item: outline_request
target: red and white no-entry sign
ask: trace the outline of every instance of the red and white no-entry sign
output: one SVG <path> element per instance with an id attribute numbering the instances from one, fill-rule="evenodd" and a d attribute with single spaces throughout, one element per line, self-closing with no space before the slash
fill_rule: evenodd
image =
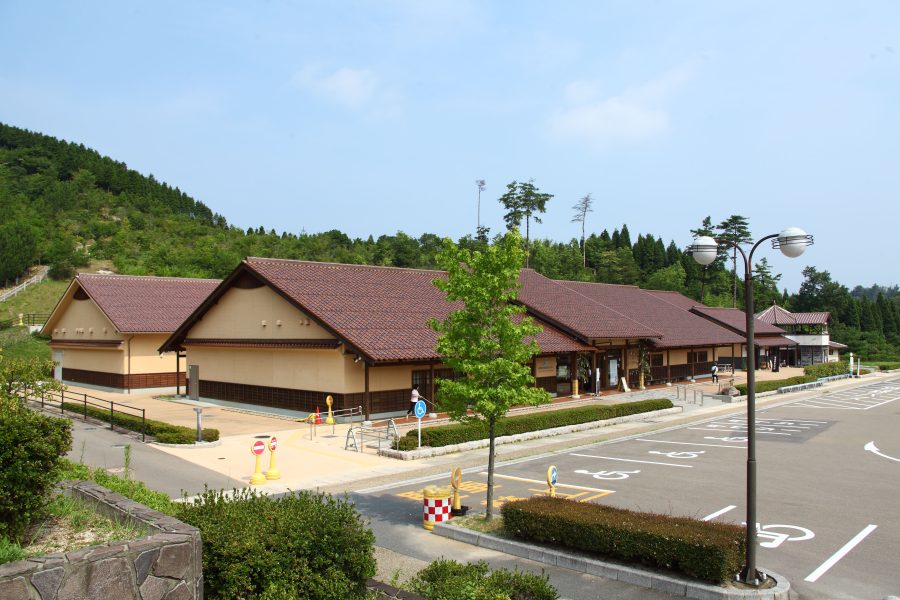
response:
<path id="1" fill-rule="evenodd" d="M 269 449 L 271 452 L 275 452 L 277 448 L 277 438 L 273 436 L 270 440 L 269 443 Z"/>
<path id="2" fill-rule="evenodd" d="M 266 444 L 262 441 L 257 441 L 252 444 L 251 451 L 252 453 L 258 456 L 263 454 L 265 450 Z"/>

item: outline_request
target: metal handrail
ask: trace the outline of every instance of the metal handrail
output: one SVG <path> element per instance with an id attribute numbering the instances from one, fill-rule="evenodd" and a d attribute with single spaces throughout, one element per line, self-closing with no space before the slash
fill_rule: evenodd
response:
<path id="1" fill-rule="evenodd" d="M 359 452 L 363 452 L 366 437 L 375 438 L 378 442 L 378 450 L 381 449 L 382 441 L 388 441 L 390 447 L 390 441 L 395 441 L 398 451 L 400 436 L 394 418 L 372 422 L 367 425 L 361 422 L 356 428 L 351 425 L 348 431 L 347 438 L 345 442 L 345 451 L 351 444 Z M 386 427 L 378 426 L 382 423 L 387 423 Z M 357 432 L 359 436 L 359 440 L 357 442 Z"/>
<path id="2" fill-rule="evenodd" d="M 345 408 L 331 411 L 331 415 L 334 420 L 331 424 L 332 428 L 332 434 L 336 433 L 337 418 L 350 418 L 351 430 L 353 423 L 353 418 L 358 415 L 363 416 L 363 406 Z M 309 427 L 310 441 L 317 435 L 317 427 L 321 425 L 329 425 L 325 421 L 325 419 L 321 419 L 321 423 L 317 423 L 314 417 L 316 413 L 310 413 L 304 420 L 308 423 Z"/>
<path id="3" fill-rule="evenodd" d="M 115 413 L 136 417 L 141 416 L 141 430 L 142 442 L 146 440 L 146 410 L 110 400 L 101 399 L 84 393 L 74 393 L 68 390 L 69 398 L 66 389 L 58 392 L 53 390 L 42 391 L 39 398 L 35 397 L 33 400 L 39 400 L 43 409 L 46 403 L 54 404 L 58 401 L 60 408 L 60 413 L 65 415 L 65 402 L 81 402 L 83 409 L 81 413 L 86 422 L 88 415 L 87 407 L 89 406 L 109 411 L 110 430 L 115 431 Z M 120 409 L 123 408 L 131 410 L 139 414 L 131 414 Z M 26 400 L 29 393 L 26 392 Z"/>

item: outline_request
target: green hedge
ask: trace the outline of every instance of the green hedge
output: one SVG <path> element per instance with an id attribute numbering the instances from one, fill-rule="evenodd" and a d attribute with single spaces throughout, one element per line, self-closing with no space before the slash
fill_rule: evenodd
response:
<path id="1" fill-rule="evenodd" d="M 818 377 L 814 376 L 803 375 L 777 380 L 757 381 L 755 385 L 756 393 L 766 392 L 776 390 L 782 387 L 816 381 Z M 735 386 L 743 396 L 747 394 L 747 384 L 740 384 Z"/>
<path id="2" fill-rule="evenodd" d="M 811 376 L 818 378 L 845 374 L 849 373 L 849 361 L 840 361 L 838 362 L 826 363 L 804 366 L 804 375 Z"/>
<path id="3" fill-rule="evenodd" d="M 48 416 L 23 408 L 0 405 L 0 537 L 8 537 L 11 541 L 19 542 L 30 523 L 41 515 L 48 501 L 50 489 L 57 479 L 57 473 L 62 458 L 71 447 L 71 423 L 67 420 Z"/>
<path id="4" fill-rule="evenodd" d="M 409 583 L 409 589 L 428 600 L 492 600 L 496 599 L 511 600 L 555 600 L 558 596 L 556 589 L 549 582 L 549 578 L 545 575 L 541 576 L 523 571 L 510 571 L 503 568 L 490 572 L 487 563 L 483 561 L 474 563 L 462 564 L 453 560 L 440 559 L 433 562 L 419 572 Z"/>
<path id="5" fill-rule="evenodd" d="M 308 492 L 295 492 L 275 499 L 243 488 L 230 497 L 221 491 L 207 491 L 192 502 L 179 505 L 175 517 L 200 529 L 203 546 L 203 568 L 205 597 L 226 599 L 260 597 L 271 598 L 343 599 L 366 598 L 365 581 L 375 575 L 374 535 L 349 500 Z"/>
<path id="6" fill-rule="evenodd" d="M 505 532 L 515 538 L 569 548 L 611 559 L 674 571 L 695 578 L 718 584 L 727 582 L 741 569 L 745 550 L 745 529 L 737 525 L 699 521 L 695 519 L 637 512 L 590 503 L 537 496 L 526 500 L 507 502 L 502 508 Z"/>
<path id="7" fill-rule="evenodd" d="M 612 405 L 593 405 L 567 409 L 553 410 L 504 418 L 497 423 L 496 431 L 497 437 L 591 422 L 674 407 L 669 399 L 651 399 Z M 422 446 L 437 447 L 489 438 L 485 421 L 468 421 L 470 422 L 426 428 L 422 430 Z M 418 431 L 414 429 L 409 431 L 401 441 L 401 449 L 410 449 L 408 439 L 412 440 L 412 448 L 416 447 Z"/>
<path id="8" fill-rule="evenodd" d="M 193 444 L 196 440 L 196 430 L 188 427 L 174 425 L 159 421 L 147 419 L 145 425 L 146 429 L 145 433 L 154 437 L 161 443 L 180 444 Z M 133 415 L 114 412 L 113 417 L 115 425 L 132 431 L 141 432 L 142 424 L 141 418 Z M 110 419 L 109 410 L 87 405 L 87 416 L 101 420 L 108 423 Z M 64 411 L 85 415 L 85 404 L 72 402 L 63 402 Z M 205 427 L 202 431 L 202 441 L 211 442 L 219 439 L 219 430 Z"/>

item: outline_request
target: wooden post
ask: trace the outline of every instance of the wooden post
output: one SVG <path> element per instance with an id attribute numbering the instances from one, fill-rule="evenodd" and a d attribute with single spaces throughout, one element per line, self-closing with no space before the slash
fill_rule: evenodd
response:
<path id="1" fill-rule="evenodd" d="M 671 366 L 670 353 L 670 349 L 666 349 L 666 352 L 667 378 L 670 382 L 672 378 L 671 375 Z"/>
<path id="2" fill-rule="evenodd" d="M 434 363 L 429 363 L 430 374 L 429 379 L 430 383 L 429 388 L 429 398 L 433 404 L 435 401 L 435 374 Z"/>
<path id="3" fill-rule="evenodd" d="M 599 393 L 599 383 L 600 379 L 597 375 L 597 351 L 593 349 L 591 356 L 591 380 L 590 386 L 594 394 Z"/>
<path id="4" fill-rule="evenodd" d="M 369 384 L 369 366 L 368 362 L 364 362 L 364 398 L 365 416 L 365 420 L 370 420 L 371 406 L 371 402 Z"/>

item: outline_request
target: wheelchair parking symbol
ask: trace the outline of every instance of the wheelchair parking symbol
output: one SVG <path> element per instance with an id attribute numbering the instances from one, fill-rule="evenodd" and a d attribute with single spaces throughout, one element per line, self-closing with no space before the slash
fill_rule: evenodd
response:
<path id="1" fill-rule="evenodd" d="M 712 440 L 716 440 L 730 442 L 746 442 L 748 437 L 736 436 L 738 437 L 731 436 L 733 437 L 715 437 L 707 436 L 703 438 L 705 439 Z"/>
<path id="2" fill-rule="evenodd" d="M 606 480 L 621 480 L 629 478 L 631 474 L 637 474 L 641 472 L 640 470 L 622 471 L 615 470 L 611 471 L 602 471 L 592 472 L 585 470 L 576 470 L 575 473 L 581 474 L 590 475 L 597 479 Z"/>
<path id="3" fill-rule="evenodd" d="M 785 542 L 796 541 L 804 541 L 814 538 L 815 534 L 810 530 L 802 527 L 782 524 L 773 524 L 762 526 L 757 522 L 757 537 L 761 547 L 770 548 L 777 548 Z"/>
<path id="4" fill-rule="evenodd" d="M 650 454 L 665 456 L 671 458 L 696 458 L 705 453 L 705 451 L 674 451 L 666 452 L 653 450 L 655 451 L 648 451 L 649 455 Z"/>

